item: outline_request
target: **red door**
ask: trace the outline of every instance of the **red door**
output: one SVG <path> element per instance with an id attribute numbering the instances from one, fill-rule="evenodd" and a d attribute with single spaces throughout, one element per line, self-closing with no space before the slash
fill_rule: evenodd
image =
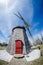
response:
<path id="1" fill-rule="evenodd" d="M 16 43 L 16 49 L 15 52 L 16 50 L 15 54 L 22 54 L 23 44 L 21 40 L 17 40 Z"/>

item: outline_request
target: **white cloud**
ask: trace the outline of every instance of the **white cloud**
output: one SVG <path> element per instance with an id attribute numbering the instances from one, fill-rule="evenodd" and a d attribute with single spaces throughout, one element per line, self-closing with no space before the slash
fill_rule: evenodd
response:
<path id="1" fill-rule="evenodd" d="M 7 0 L 0 0 L 1 5 L 2 4 L 6 4 Z"/>
<path id="2" fill-rule="evenodd" d="M 31 21 L 33 16 L 33 9 L 32 0 L 18 0 L 20 1 L 16 0 L 9 0 L 6 6 L 1 4 L 0 5 L 0 11 L 1 9 L 0 13 L 1 17 L 0 15 L 0 25 L 1 25 L 0 29 L 3 33 L 5 36 L 6 37 L 11 33 L 11 29 L 15 26 L 19 24 L 20 24 L 20 21 L 16 18 L 17 17 L 13 15 L 13 12 L 21 11 L 20 12 L 28 15 L 24 15 L 28 18 L 29 18 L 29 21 Z M 26 13 L 24 12 L 24 8 L 27 12 Z M 27 4 L 28 4 L 28 5 L 27 6 Z M 3 20 L 2 21 L 2 19 L 3 19 Z M 21 23 L 22 23 L 22 22 L 21 21 Z"/>

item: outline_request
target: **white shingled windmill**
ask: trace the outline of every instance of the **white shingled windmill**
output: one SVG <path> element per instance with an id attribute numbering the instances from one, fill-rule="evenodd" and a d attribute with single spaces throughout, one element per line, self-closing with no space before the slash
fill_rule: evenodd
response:
<path id="1" fill-rule="evenodd" d="M 29 29 L 30 26 L 31 28 L 31 25 L 25 21 L 25 20 L 21 15 L 18 11 L 18 14 L 20 15 L 14 14 L 18 17 L 24 22 L 25 26 L 25 27 L 23 26 L 19 26 L 15 27 L 12 29 L 12 33 L 11 37 L 9 41 L 9 44 L 7 48 L 7 52 L 8 52 L 13 55 L 16 54 L 18 56 L 19 53 L 19 56 L 23 56 L 29 53 L 31 49 L 31 46 L 26 33 L 26 30 L 27 29 L 30 34 L 32 38 L 33 39 L 32 35 Z M 26 29 L 25 28 L 26 27 Z"/>

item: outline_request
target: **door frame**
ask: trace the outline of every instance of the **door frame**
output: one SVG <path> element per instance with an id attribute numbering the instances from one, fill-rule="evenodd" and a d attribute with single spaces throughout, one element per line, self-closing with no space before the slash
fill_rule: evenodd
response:
<path id="1" fill-rule="evenodd" d="M 21 41 L 22 45 L 22 54 L 23 52 L 23 44 L 22 40 L 15 40 L 15 44 L 17 41 Z M 15 54 L 16 52 L 16 44 L 15 46 Z"/>

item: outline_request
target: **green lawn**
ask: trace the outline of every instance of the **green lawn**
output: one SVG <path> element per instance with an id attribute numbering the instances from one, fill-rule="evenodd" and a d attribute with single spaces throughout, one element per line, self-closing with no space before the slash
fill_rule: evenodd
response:
<path id="1" fill-rule="evenodd" d="M 41 56 L 40 59 L 38 59 L 29 63 L 28 61 L 28 65 L 43 65 L 43 56 Z"/>
<path id="2" fill-rule="evenodd" d="M 7 65 L 9 63 L 1 60 L 0 60 L 0 65 Z"/>
<path id="3" fill-rule="evenodd" d="M 43 44 L 41 45 L 40 46 L 41 50 L 43 50 Z"/>
<path id="4" fill-rule="evenodd" d="M 0 46 L 0 50 L 2 50 L 6 49 L 6 46 Z"/>

